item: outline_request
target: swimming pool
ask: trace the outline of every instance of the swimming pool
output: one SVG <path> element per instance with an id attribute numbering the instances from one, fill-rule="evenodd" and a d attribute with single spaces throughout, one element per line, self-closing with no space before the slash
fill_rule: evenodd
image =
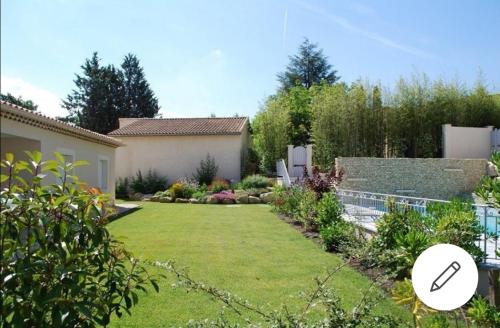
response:
<path id="1" fill-rule="evenodd" d="M 387 207 L 387 202 L 389 198 L 393 199 L 397 206 L 406 207 L 410 207 L 414 210 L 422 214 L 427 214 L 427 206 L 431 203 L 447 203 L 447 201 L 410 197 L 353 191 L 339 190 L 337 193 L 342 203 L 358 206 L 366 209 L 362 215 L 375 217 L 380 216 L 389 211 Z M 483 205 L 475 204 L 474 206 L 477 218 L 482 227 L 486 227 L 485 232 L 490 236 L 499 236 L 500 232 L 500 210 Z"/>

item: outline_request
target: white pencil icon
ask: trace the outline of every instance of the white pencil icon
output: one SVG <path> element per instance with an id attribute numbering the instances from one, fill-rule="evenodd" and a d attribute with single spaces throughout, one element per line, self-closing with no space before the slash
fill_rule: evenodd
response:
<path id="1" fill-rule="evenodd" d="M 430 291 L 433 292 L 439 290 L 459 271 L 461 267 L 459 263 L 455 261 L 453 261 L 433 282 Z"/>

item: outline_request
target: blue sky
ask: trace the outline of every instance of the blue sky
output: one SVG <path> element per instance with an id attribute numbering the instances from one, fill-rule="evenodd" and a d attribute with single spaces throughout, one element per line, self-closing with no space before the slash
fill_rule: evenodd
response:
<path id="1" fill-rule="evenodd" d="M 39 103 L 41 111 L 49 115 L 61 115 L 65 113 L 59 106 L 61 100 L 72 90 L 74 76 L 85 59 L 97 50 L 104 63 L 120 64 L 123 56 L 129 52 L 135 53 L 141 61 L 148 79 L 160 102 L 164 116 L 223 116 L 236 114 L 253 116 L 264 98 L 277 90 L 276 73 L 282 70 L 305 36 L 320 45 L 345 82 L 349 83 L 359 78 L 367 79 L 391 87 L 400 76 L 408 76 L 414 72 L 425 72 L 432 78 L 459 79 L 472 86 L 480 71 L 492 91 L 500 92 L 500 0 L 464 1 L 441 0 L 397 1 L 291 1 L 268 0 L 242 1 L 168 1 L 20 0 L 2 0 L 1 5 L 1 91 L 20 94 Z"/>

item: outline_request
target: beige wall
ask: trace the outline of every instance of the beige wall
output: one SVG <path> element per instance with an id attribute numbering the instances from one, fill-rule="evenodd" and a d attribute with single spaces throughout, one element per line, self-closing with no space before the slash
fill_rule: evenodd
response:
<path id="1" fill-rule="evenodd" d="M 134 176 L 139 169 L 144 174 L 150 169 L 154 169 L 159 175 L 167 176 L 169 184 L 182 177 L 192 177 L 199 165 L 201 160 L 206 158 L 207 152 L 214 158 L 219 168 L 217 176 L 238 181 L 240 180 L 241 164 L 241 156 L 248 139 L 245 126 L 243 135 L 215 136 L 154 136 L 132 137 L 117 137 L 126 145 L 117 149 L 116 156 L 116 177 L 127 177 Z"/>
<path id="2" fill-rule="evenodd" d="M 89 162 L 89 165 L 79 167 L 75 169 L 75 174 L 84 182 L 92 186 L 99 186 L 99 180 L 98 163 L 99 159 L 108 159 L 108 189 L 103 191 L 109 193 L 114 197 L 115 187 L 115 148 L 88 141 L 36 127 L 5 118 L 1 118 L 1 155 L 3 159 L 6 152 L 13 152 L 17 155 L 19 159 L 24 159 L 23 150 L 40 150 L 45 159 L 54 159 L 53 153 L 57 151 L 70 153 L 74 154 L 74 160 L 85 160 Z M 46 180 L 47 184 L 54 180 Z"/>
<path id="3" fill-rule="evenodd" d="M 489 159 L 491 154 L 491 134 L 493 127 L 476 128 L 468 127 L 455 127 L 449 124 L 443 125 L 443 158 L 476 159 Z"/>

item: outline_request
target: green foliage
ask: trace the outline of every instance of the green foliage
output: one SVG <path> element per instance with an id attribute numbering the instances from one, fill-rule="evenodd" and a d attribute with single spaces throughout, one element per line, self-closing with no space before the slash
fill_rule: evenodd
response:
<path id="1" fill-rule="evenodd" d="M 149 168 L 147 175 L 143 177 L 142 173 L 139 169 L 135 177 L 132 177 L 130 185 L 132 190 L 137 193 L 148 194 L 153 194 L 158 191 L 162 191 L 166 189 L 167 182 L 167 178 L 160 176 L 153 170 Z"/>
<path id="2" fill-rule="evenodd" d="M 391 264 L 395 267 L 394 271 L 398 273 L 398 275 L 407 277 L 411 275 L 411 270 L 418 256 L 431 245 L 431 241 L 426 233 L 418 230 L 411 230 L 405 234 L 401 232 L 397 234 L 395 239 L 396 245 L 395 247 L 396 251 L 393 258 L 394 262 Z"/>
<path id="3" fill-rule="evenodd" d="M 343 220 L 341 216 L 343 212 L 343 205 L 333 192 L 328 192 L 330 193 L 325 193 L 318 203 L 316 209 L 317 216 L 316 219 L 317 224 L 320 229 L 337 223 Z"/>
<path id="4" fill-rule="evenodd" d="M 396 282 L 392 290 L 392 297 L 394 301 L 398 304 L 405 306 L 409 308 L 412 314 L 413 318 L 413 327 L 422 327 L 422 320 L 424 316 L 437 312 L 435 310 L 426 306 L 415 294 L 411 280 L 405 278 L 404 280 Z"/>
<path id="5" fill-rule="evenodd" d="M 429 214 L 436 218 L 436 224 L 434 228 L 434 240 L 438 243 L 449 243 L 461 247 L 474 257 L 477 262 L 481 261 L 484 255 L 483 251 L 476 245 L 476 242 L 484 231 L 484 227 L 482 227 L 471 204 L 455 200 L 448 204 L 436 204 L 430 209 Z"/>
<path id="6" fill-rule="evenodd" d="M 0 93 L 0 100 L 5 101 L 10 103 L 24 108 L 29 110 L 36 111 L 37 111 L 38 105 L 37 105 L 31 100 L 26 100 L 21 97 L 23 96 L 16 97 L 13 95 L 9 93 L 6 94 Z"/>
<path id="7" fill-rule="evenodd" d="M 7 154 L 1 165 L 6 174 L 2 175 L 1 208 L 0 223 L 2 256 L 0 260 L 1 289 L 2 293 L 0 310 L 2 323 L 6 326 L 25 327 L 91 327 L 108 324 L 112 313 L 120 317 L 124 311 L 130 315 L 130 309 L 138 303 L 139 291 L 144 291 L 149 282 L 158 291 L 158 284 L 150 277 L 142 265 L 115 240 L 111 236 L 106 227 L 108 209 L 107 204 L 108 196 L 98 193 L 96 189 L 83 190 L 77 177 L 69 174 L 76 167 L 85 162 L 65 163 L 64 158 L 56 153 L 57 160 L 42 161 L 42 155 L 38 152 L 27 152 L 30 162 L 14 161 L 13 154 Z M 53 176 L 57 182 L 48 186 L 43 182 L 46 176 Z M 29 179 L 22 178 L 29 175 Z"/>
<path id="8" fill-rule="evenodd" d="M 180 198 L 184 198 L 184 185 L 181 183 L 175 182 L 177 183 L 172 184 L 169 189 L 169 194 L 173 199 Z"/>
<path id="9" fill-rule="evenodd" d="M 286 158 L 287 146 L 289 143 L 289 137 L 288 133 L 289 125 L 289 117 L 288 110 L 285 104 L 287 100 L 286 95 L 282 94 L 278 94 L 277 96 L 269 97 L 256 115 L 252 124 L 254 132 L 254 141 L 255 149 L 261 160 L 260 163 L 262 172 L 274 172 L 277 159 Z"/>
<path id="10" fill-rule="evenodd" d="M 357 242 L 356 228 L 353 223 L 347 222 L 341 219 L 339 221 L 323 227 L 320 230 L 320 235 L 323 242 L 323 247 L 328 251 L 341 252 L 350 248 L 354 246 Z"/>
<path id="11" fill-rule="evenodd" d="M 102 66 L 96 51 L 90 59 L 86 59 L 81 68 L 83 72 L 76 75 L 75 88 L 63 102 L 63 106 L 70 114 L 63 120 L 75 123 L 82 127 L 99 133 L 106 134 L 118 128 L 120 117 L 154 117 L 160 109 L 158 102 L 144 76 L 143 70 L 135 56 L 130 54 L 125 57 L 121 69 L 112 65 Z"/>
<path id="12" fill-rule="evenodd" d="M 483 177 L 481 184 L 477 187 L 476 193 L 488 204 L 496 208 L 500 208 L 500 177 Z M 492 154 L 491 158 L 491 162 L 495 167 L 498 173 L 500 170 L 500 152 L 497 151 Z"/>
<path id="13" fill-rule="evenodd" d="M 198 181 L 200 185 L 205 184 L 205 185 L 209 185 L 215 177 L 217 173 L 218 169 L 218 166 L 216 165 L 215 158 L 211 157 L 209 153 L 208 152 L 205 159 L 200 161 L 200 167 L 196 169 L 196 173 L 193 177 Z"/>
<path id="14" fill-rule="evenodd" d="M 438 243 L 448 243 L 456 245 L 468 251 L 478 262 L 482 260 L 484 254 L 476 244 L 482 230 L 471 205 L 456 200 L 449 203 L 442 204 L 438 203 L 430 204 L 427 209 L 428 215 L 424 216 L 403 206 L 397 207 L 392 201 L 388 206 L 392 209 L 377 221 L 377 233 L 370 243 L 370 259 L 377 265 L 384 267 L 399 277 L 409 277 L 411 269 L 417 257 L 427 248 Z"/>
<path id="15" fill-rule="evenodd" d="M 486 87 L 479 81 L 473 89 L 467 89 L 460 82 L 430 81 L 426 75 L 422 74 L 400 79 L 393 90 L 361 80 L 348 85 L 344 83 L 317 83 L 311 87 L 293 86 L 268 98 L 254 120 L 254 134 L 256 150 L 262 160 L 263 170 L 274 171 L 276 159 L 286 158 L 286 144 L 301 144 L 312 142 L 314 146 L 313 161 L 323 170 L 328 170 L 336 157 L 362 156 L 373 157 L 442 157 L 442 124 L 450 124 L 460 126 L 481 127 L 491 125 L 500 127 L 500 104 L 487 91 Z"/>
<path id="16" fill-rule="evenodd" d="M 63 107 L 69 111 L 69 119 L 78 122 L 79 126 L 99 133 L 106 134 L 118 128 L 119 124 L 118 117 L 127 117 L 120 112 L 123 96 L 123 79 L 118 70 L 113 65 L 101 66 L 100 59 L 95 52 L 91 59 L 86 59 L 81 68 L 83 72 L 81 75 L 77 74 L 74 81 L 76 87 L 67 97 L 63 102 Z"/>
<path id="17" fill-rule="evenodd" d="M 474 323 L 479 327 L 496 327 L 500 326 L 500 313 L 495 307 L 491 305 L 484 298 L 480 297 L 475 297 L 467 304 L 470 306 L 467 310 L 467 317 Z"/>
<path id="18" fill-rule="evenodd" d="M 294 185 L 289 188 L 281 187 L 276 187 L 273 191 L 275 197 L 274 208 L 277 212 L 283 214 L 288 217 L 293 218 L 297 216 L 299 206 L 303 193 L 303 188 L 298 185 Z"/>
<path id="19" fill-rule="evenodd" d="M 376 237 L 372 239 L 372 246 L 374 249 L 382 251 L 396 248 L 397 244 L 396 238 L 398 234 L 406 234 L 410 231 L 413 230 L 425 232 L 426 231 L 423 218 L 418 212 L 411 210 L 405 207 L 401 208 L 397 208 L 389 204 L 390 212 L 383 215 L 377 222 L 377 232 Z"/>
<path id="20" fill-rule="evenodd" d="M 306 230 L 310 230 L 317 231 L 316 216 L 316 212 L 317 198 L 315 192 L 307 188 L 302 188 L 298 204 L 298 208 L 296 209 L 295 214 L 292 218 L 296 221 L 302 224 Z"/>
<path id="21" fill-rule="evenodd" d="M 290 62 L 284 72 L 278 74 L 278 80 L 281 84 L 281 89 L 287 90 L 298 85 L 305 87 L 307 89 L 313 85 L 324 81 L 331 84 L 335 83 L 340 78 L 337 74 L 337 71 L 332 69 L 332 65 L 328 63 L 328 58 L 324 55 L 322 50 L 318 49 L 318 45 L 311 42 L 306 38 L 299 47 L 298 54 L 289 57 Z"/>
<path id="22" fill-rule="evenodd" d="M 129 181 L 130 180 L 126 177 L 127 178 L 118 178 L 115 188 L 115 195 L 117 199 L 128 199 L 130 190 Z"/>
<path id="23" fill-rule="evenodd" d="M 125 56 L 121 65 L 121 73 L 123 76 L 123 105 L 120 109 L 124 115 L 120 117 L 149 118 L 153 118 L 159 113 L 160 107 L 158 101 L 145 77 L 144 71 L 137 57 L 133 54 L 130 53 Z"/>
<path id="24" fill-rule="evenodd" d="M 200 190 L 198 190 L 193 193 L 191 197 L 196 199 L 199 200 L 203 200 L 207 195 L 206 191 Z"/>
<path id="25" fill-rule="evenodd" d="M 224 179 L 219 178 L 215 178 L 212 182 L 208 187 L 208 190 L 212 191 L 214 193 L 218 193 L 222 191 L 230 189 L 229 188 L 229 183 Z"/>
<path id="26" fill-rule="evenodd" d="M 255 188 L 265 188 L 270 186 L 271 185 L 271 181 L 267 177 L 259 175 L 250 175 L 245 178 L 240 182 L 239 187 L 246 190 L 248 189 Z"/>
<path id="27" fill-rule="evenodd" d="M 430 328 L 451 328 L 451 326 L 446 316 L 442 314 L 435 314 L 430 317 L 429 322 L 427 326 Z"/>
<path id="28" fill-rule="evenodd" d="M 174 200 L 177 198 L 184 198 L 188 199 L 193 197 L 193 194 L 197 192 L 199 187 L 198 183 L 196 181 L 186 178 L 185 178 L 176 182 L 170 186 L 169 190 L 169 194 Z"/>
<path id="29" fill-rule="evenodd" d="M 310 108 L 311 94 L 307 88 L 300 86 L 296 86 L 289 89 L 286 98 L 286 105 L 289 114 L 288 131 L 288 139 L 290 144 L 295 145 L 307 145 L 310 141 L 310 135 L 312 114 Z"/>

